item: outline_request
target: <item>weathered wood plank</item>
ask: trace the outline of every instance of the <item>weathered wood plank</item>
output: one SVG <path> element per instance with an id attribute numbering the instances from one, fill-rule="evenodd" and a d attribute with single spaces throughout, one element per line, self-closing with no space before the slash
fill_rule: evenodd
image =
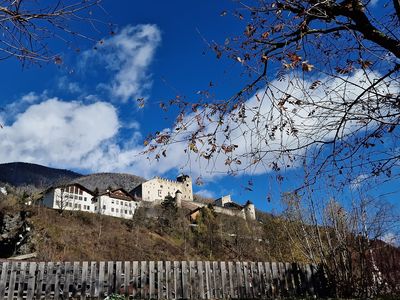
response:
<path id="1" fill-rule="evenodd" d="M 10 277 L 8 291 L 8 299 L 11 300 L 14 298 L 15 284 L 17 274 L 18 270 L 18 264 L 20 263 L 12 262 L 11 264 Z"/>
<path id="2" fill-rule="evenodd" d="M 45 274 L 46 274 L 45 289 L 45 299 L 50 299 L 52 291 L 52 285 L 54 284 L 55 278 L 54 273 L 53 275 L 54 267 L 54 263 L 52 262 L 48 262 Z"/>
<path id="3" fill-rule="evenodd" d="M 72 276 L 73 280 L 72 285 L 71 296 L 72 298 L 77 297 L 77 296 L 79 292 L 79 287 L 81 274 L 80 263 L 78 262 L 74 262 L 73 265 L 73 271 Z"/>
<path id="4" fill-rule="evenodd" d="M 226 268 L 226 264 L 223 260 L 221 263 L 220 261 L 221 286 L 221 296 L 223 299 L 227 299 L 228 297 L 228 292 L 227 294 L 228 289 L 227 274 Z"/>
<path id="5" fill-rule="evenodd" d="M 90 294 L 90 298 L 94 298 L 97 296 L 98 290 L 98 277 L 96 276 L 97 274 L 97 263 L 92 261 L 90 264 L 90 273 L 89 278 L 90 286 L 89 290 Z"/>
<path id="6" fill-rule="evenodd" d="M 237 290 L 237 294 L 238 298 L 245 298 L 245 289 L 244 287 L 245 285 L 243 281 L 243 268 L 241 262 L 236 262 L 236 270 Z"/>
<path id="7" fill-rule="evenodd" d="M 82 264 L 81 284 L 81 299 L 86 299 L 87 295 L 88 271 L 88 262 L 86 261 L 85 260 Z"/>
<path id="8" fill-rule="evenodd" d="M 197 261 L 197 268 L 199 277 L 199 281 L 198 290 L 200 295 L 200 299 L 205 299 L 206 297 L 204 282 L 204 273 L 203 262 L 201 261 Z"/>
<path id="9" fill-rule="evenodd" d="M 157 264 L 157 295 L 158 299 L 162 299 L 166 298 L 164 291 L 165 284 L 164 281 L 165 276 L 163 276 L 164 274 L 164 270 L 163 263 L 162 261 L 158 261 Z"/>
<path id="10" fill-rule="evenodd" d="M 104 261 L 100 261 L 99 264 L 99 268 L 97 286 L 97 295 L 98 299 L 105 299 L 104 294 L 105 288 L 104 290 L 105 280 L 105 263 Z"/>
<path id="11" fill-rule="evenodd" d="M 144 298 L 143 299 L 148 297 L 148 266 L 147 261 L 141 261 L 141 267 L 140 265 L 141 271 L 140 290 L 140 297 Z"/>
<path id="12" fill-rule="evenodd" d="M 171 263 L 170 261 L 166 261 L 165 266 L 166 288 L 166 299 L 172 299 L 174 298 L 173 293 L 173 288 L 174 284 L 171 267 Z"/>
<path id="13" fill-rule="evenodd" d="M 175 299 L 180 299 L 182 298 L 182 294 L 181 277 L 181 271 L 180 262 L 178 261 L 174 261 L 174 269 L 173 267 L 174 273 L 174 289 Z"/>
<path id="14" fill-rule="evenodd" d="M 7 279 L 8 275 L 9 262 L 3 262 L 2 264 L 0 280 L 0 300 L 3 300 L 5 295 Z"/>
<path id="15" fill-rule="evenodd" d="M 249 273 L 249 269 L 248 262 L 244 262 L 242 263 L 243 267 L 244 283 L 245 293 L 245 297 L 249 299 L 252 298 L 250 291 Z"/>
<path id="16" fill-rule="evenodd" d="M 188 278 L 189 274 L 188 265 L 186 261 L 182 261 L 181 264 L 181 271 L 182 277 L 181 275 L 182 289 L 182 298 L 184 299 L 188 299 L 189 297 L 189 289 Z"/>
<path id="17" fill-rule="evenodd" d="M 122 263 L 121 261 L 117 261 L 115 265 L 115 287 L 114 292 L 118 294 L 121 294 L 122 276 Z"/>
<path id="18" fill-rule="evenodd" d="M 37 274 L 36 276 L 37 280 L 36 293 L 36 299 L 41 299 L 42 295 L 43 287 L 43 283 L 45 267 L 45 263 L 44 262 L 40 262 L 38 268 Z"/>
<path id="19" fill-rule="evenodd" d="M 234 276 L 234 267 L 233 262 L 229 261 L 228 263 L 228 267 L 229 287 L 229 297 L 227 298 L 236 298 L 235 293 Z"/>
<path id="20" fill-rule="evenodd" d="M 27 294 L 26 299 L 28 300 L 32 300 L 34 299 L 35 287 L 36 278 L 35 274 L 37 266 L 38 265 L 34 262 L 30 262 L 29 265 L 29 271 L 27 285 Z M 1 296 L 0 299 L 2 299 Z"/>
<path id="21" fill-rule="evenodd" d="M 207 261 L 205 263 L 205 270 L 206 292 L 206 298 L 208 299 L 212 299 L 213 295 L 212 297 L 211 275 L 212 276 L 211 272 L 211 268 L 210 263 L 211 262 Z"/>
<path id="22" fill-rule="evenodd" d="M 131 263 L 130 261 L 124 261 L 123 268 L 124 272 L 123 273 L 123 290 L 120 292 L 122 293 L 126 296 L 129 296 L 130 292 L 130 287 L 131 273 L 130 269 Z"/>
<path id="23" fill-rule="evenodd" d="M 196 279 L 196 266 L 194 261 L 189 261 L 189 267 L 188 265 L 189 270 L 188 279 L 188 295 L 190 299 L 196 299 L 200 298 L 196 295 L 196 283 L 195 285 Z"/>
<path id="24" fill-rule="evenodd" d="M 250 265 L 251 282 L 252 296 L 254 298 L 260 298 L 261 294 L 260 284 L 261 285 L 259 272 L 255 262 L 251 262 Z"/>
<path id="25" fill-rule="evenodd" d="M 62 280 L 65 280 L 65 276 L 63 276 L 63 273 L 65 273 L 64 264 L 60 263 L 57 263 L 55 266 L 54 288 L 54 299 L 59 299 L 60 297 L 60 292 L 62 292 L 61 288 Z"/>
<path id="26" fill-rule="evenodd" d="M 114 283 L 115 278 L 114 274 L 115 276 L 114 262 L 110 261 L 109 261 L 107 265 L 107 295 L 111 295 L 115 291 L 114 286 L 115 288 L 115 281 Z"/>
<path id="27" fill-rule="evenodd" d="M 150 261 L 149 264 L 149 295 L 150 299 L 154 299 L 156 294 L 155 291 L 155 263 L 154 261 Z"/>
<path id="28" fill-rule="evenodd" d="M 277 263 L 273 262 L 270 263 L 271 270 L 272 294 L 273 297 L 277 297 L 279 294 L 279 275 L 277 265 Z"/>
<path id="29" fill-rule="evenodd" d="M 18 281 L 18 287 L 17 298 L 18 300 L 22 300 L 23 299 L 23 295 L 25 283 L 26 271 L 27 263 L 25 262 L 21 262 L 20 267 L 20 271 Z"/>
<path id="30" fill-rule="evenodd" d="M 131 296 L 135 298 L 138 294 L 139 280 L 140 273 L 139 272 L 139 265 L 138 261 L 133 261 L 132 264 L 132 291 L 130 292 Z"/>

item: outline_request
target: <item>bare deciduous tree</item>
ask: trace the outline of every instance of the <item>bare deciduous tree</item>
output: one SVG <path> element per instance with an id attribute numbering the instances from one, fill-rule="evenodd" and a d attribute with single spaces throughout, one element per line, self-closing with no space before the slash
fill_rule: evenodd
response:
<path id="1" fill-rule="evenodd" d="M 199 93 L 199 99 L 189 101 L 179 97 L 160 106 L 179 105 L 181 111 L 172 130 L 157 133 L 148 142 L 148 152 L 154 152 L 157 159 L 168 154 L 168 146 L 177 142 L 187 142 L 187 153 L 193 153 L 213 170 L 234 173 L 242 171 L 257 173 L 266 170 L 280 170 L 305 163 L 309 165 L 309 183 L 323 173 L 333 175 L 345 174 L 346 185 L 355 175 L 365 173 L 369 176 L 397 177 L 400 154 L 393 149 L 398 149 L 400 113 L 399 104 L 400 47 L 399 4 L 397 0 L 379 3 L 379 8 L 371 1 L 354 0 L 334 1 L 275 0 L 265 1 L 243 1 L 233 14 L 243 26 L 243 32 L 236 36 L 228 37 L 223 45 L 211 43 L 209 45 L 219 58 L 226 56 L 234 60 L 242 69 L 249 80 L 229 99 L 213 99 L 210 88 Z M 225 17 L 229 14 L 225 12 L 221 16 Z"/>
<path id="2" fill-rule="evenodd" d="M 38 63 L 52 61 L 58 64 L 62 63 L 62 58 L 58 54 L 53 52 L 53 47 L 57 40 L 64 42 L 69 46 L 71 39 L 77 37 L 87 39 L 91 39 L 82 29 L 76 27 L 81 23 L 88 23 L 94 30 L 100 22 L 93 17 L 93 10 L 101 8 L 100 4 L 101 0 L 51 1 L 6 0 L 0 1 L 0 30 L 1 34 L 0 47 L 0 61 L 14 56 L 23 63 L 30 62 L 34 62 Z"/>

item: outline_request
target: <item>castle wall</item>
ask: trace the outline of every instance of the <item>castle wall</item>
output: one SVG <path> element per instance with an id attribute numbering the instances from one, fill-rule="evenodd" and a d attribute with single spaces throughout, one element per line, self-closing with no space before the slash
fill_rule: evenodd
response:
<path id="1" fill-rule="evenodd" d="M 192 183 L 190 178 L 182 182 L 174 181 L 157 177 L 143 183 L 142 184 L 142 200 L 144 201 L 159 202 L 164 200 L 168 196 L 175 197 L 175 195 L 178 190 L 182 193 L 181 198 L 184 201 L 193 201 Z"/>

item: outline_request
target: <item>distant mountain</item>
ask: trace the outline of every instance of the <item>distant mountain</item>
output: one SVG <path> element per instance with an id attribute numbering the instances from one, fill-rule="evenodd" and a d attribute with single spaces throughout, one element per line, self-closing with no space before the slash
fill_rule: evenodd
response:
<path id="1" fill-rule="evenodd" d="M 19 187 L 21 186 L 32 185 L 38 188 L 45 188 L 50 186 L 59 184 L 61 182 L 67 182 L 82 176 L 81 174 L 67 170 L 63 169 L 59 169 L 51 168 L 40 165 L 28 163 L 19 162 L 10 163 L 0 164 L 0 182 L 7 183 L 13 186 Z"/>
<path id="2" fill-rule="evenodd" d="M 108 189 L 123 188 L 128 192 L 137 186 L 146 181 L 146 179 L 135 175 L 130 174 L 118 173 L 97 173 L 77 178 L 72 180 L 71 183 L 78 183 L 91 190 L 92 190 L 98 187 L 99 191 L 104 191 Z"/>

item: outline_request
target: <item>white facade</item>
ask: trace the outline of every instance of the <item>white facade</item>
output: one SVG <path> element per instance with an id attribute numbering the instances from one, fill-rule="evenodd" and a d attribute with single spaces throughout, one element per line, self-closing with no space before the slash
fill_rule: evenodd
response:
<path id="1" fill-rule="evenodd" d="M 96 196 L 91 192 L 82 186 L 77 184 L 69 186 L 53 188 L 46 192 L 43 198 L 43 205 L 54 209 L 67 210 L 74 210 L 95 213 L 128 219 L 132 218 L 138 206 L 138 202 L 133 200 L 133 198 L 125 191 L 121 189 L 106 192 L 106 193 Z"/>
<path id="2" fill-rule="evenodd" d="M 139 198 L 144 201 L 157 203 L 158 204 L 162 202 L 167 196 L 175 197 L 177 190 L 181 192 L 180 200 L 185 201 L 193 201 L 192 181 L 190 177 L 185 175 L 178 176 L 176 181 L 157 177 L 143 183 L 133 191 L 135 197 Z"/>
<path id="3" fill-rule="evenodd" d="M 53 188 L 47 192 L 44 196 L 43 200 L 43 204 L 48 207 L 55 209 L 68 210 L 75 210 L 91 212 L 95 212 L 96 205 L 92 200 L 93 196 L 94 195 L 80 185 L 69 185 L 71 186 Z"/>
<path id="4" fill-rule="evenodd" d="M 131 219 L 139 205 L 139 202 L 133 200 L 133 198 L 126 192 L 121 189 L 118 190 L 108 191 L 104 194 L 98 196 L 97 201 L 99 209 L 99 213 L 103 215 L 107 215 L 120 218 Z"/>

